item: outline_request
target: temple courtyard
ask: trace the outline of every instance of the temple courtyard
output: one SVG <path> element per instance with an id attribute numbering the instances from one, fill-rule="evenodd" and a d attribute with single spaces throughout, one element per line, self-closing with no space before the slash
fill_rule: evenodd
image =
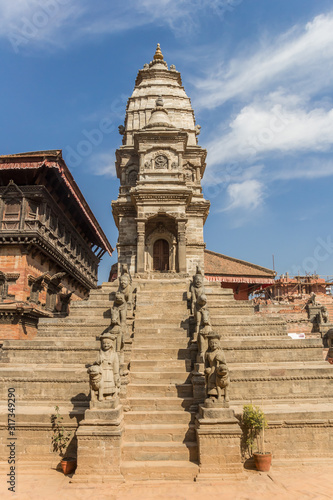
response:
<path id="1" fill-rule="evenodd" d="M 16 498 L 20 500 L 51 500 L 60 498 L 64 500 L 87 499 L 129 500 L 134 498 L 138 500 L 162 499 L 183 500 L 200 500 L 204 498 L 229 500 L 255 500 L 263 498 L 271 498 L 285 500 L 316 500 L 332 498 L 332 483 L 333 465 L 328 465 L 323 462 L 311 463 L 300 462 L 299 466 L 285 464 L 278 467 L 272 467 L 269 473 L 262 473 L 255 470 L 246 470 L 243 475 L 243 479 L 229 478 L 219 482 L 195 483 L 191 481 L 156 481 L 128 482 L 121 484 L 71 484 L 71 478 L 63 475 L 61 471 L 53 470 L 46 474 L 18 472 L 17 485 L 17 490 L 15 494 L 8 492 L 3 487 L 5 483 L 1 482 L 1 498 Z"/>

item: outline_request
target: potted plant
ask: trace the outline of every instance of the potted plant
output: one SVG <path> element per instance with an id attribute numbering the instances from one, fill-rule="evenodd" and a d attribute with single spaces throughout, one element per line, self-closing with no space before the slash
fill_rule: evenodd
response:
<path id="1" fill-rule="evenodd" d="M 65 475 L 72 473 L 75 469 L 77 464 L 76 462 L 76 458 L 69 457 L 65 457 L 65 452 L 72 433 L 66 430 L 63 424 L 63 416 L 61 416 L 59 406 L 55 406 L 56 413 L 51 415 L 51 421 L 53 433 L 52 440 L 53 450 L 59 453 L 62 458 L 60 463 L 63 471 Z"/>
<path id="2" fill-rule="evenodd" d="M 269 471 L 272 458 L 272 454 L 269 452 L 265 452 L 264 433 L 265 428 L 267 428 L 267 421 L 265 415 L 260 407 L 251 405 L 244 405 L 242 419 L 243 427 L 245 434 L 246 444 L 250 453 L 253 457 L 257 470 L 262 471 Z M 256 441 L 257 447 L 257 452 L 253 452 L 253 448 Z"/>

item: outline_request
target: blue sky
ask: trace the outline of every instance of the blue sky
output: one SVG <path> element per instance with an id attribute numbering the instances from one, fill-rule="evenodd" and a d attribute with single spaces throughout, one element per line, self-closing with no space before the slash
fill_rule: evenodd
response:
<path id="1" fill-rule="evenodd" d="M 62 149 L 66 163 L 113 246 L 117 245 L 117 233 L 110 210 L 111 200 L 117 198 L 119 184 L 114 171 L 114 151 L 122 144 L 117 125 L 123 124 L 126 102 L 132 91 L 138 69 L 151 60 L 158 41 L 168 65 L 174 64 L 181 73 L 185 89 L 191 98 L 197 122 L 202 126 L 198 142 L 208 150 L 207 168 L 203 183 L 205 197 L 211 200 L 211 212 L 205 226 L 205 240 L 209 249 L 271 268 L 273 253 L 278 274 L 288 271 L 292 274 L 315 272 L 325 276 L 333 274 L 332 184 L 333 168 L 332 148 L 333 142 L 333 9 L 331 0 L 159 0 L 129 0 L 125 2 L 105 0 L 0 0 L 1 116 L 0 154 L 46 149 Z M 116 251 L 112 258 L 104 257 L 100 267 L 100 281 L 106 281 L 111 264 L 117 260 Z"/>

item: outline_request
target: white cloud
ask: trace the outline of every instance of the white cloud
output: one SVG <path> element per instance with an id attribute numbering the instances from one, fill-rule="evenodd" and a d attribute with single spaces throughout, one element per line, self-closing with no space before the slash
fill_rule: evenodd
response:
<path id="1" fill-rule="evenodd" d="M 227 133 L 210 141 L 206 146 L 209 152 L 208 161 L 210 167 L 230 162 L 246 162 L 273 154 L 280 154 L 329 151 L 333 145 L 333 109 L 321 108 L 311 108 L 311 103 L 302 102 L 297 96 L 273 93 L 260 101 L 255 101 L 244 107 L 230 123 Z"/>
<path id="2" fill-rule="evenodd" d="M 223 16 L 226 12 L 233 10 L 242 0 L 162 0 L 158 2 L 151 0 L 129 0 L 125 2 L 117 2 L 106 0 L 101 0 L 93 3 L 89 0 L 0 0 L 0 37 L 8 38 L 16 52 L 28 43 L 32 47 L 38 46 L 43 49 L 53 46 L 64 47 L 72 41 L 86 39 L 87 36 L 96 37 L 107 34 L 117 33 L 153 23 L 158 26 L 169 26 L 176 34 L 186 36 L 187 33 L 200 25 L 200 16 L 205 15 Z"/>
<path id="3" fill-rule="evenodd" d="M 193 81 L 200 92 L 196 99 L 195 106 L 203 108 L 215 108 L 230 99 L 250 96 L 253 92 L 262 91 L 273 86 L 283 85 L 290 89 L 300 91 L 304 94 L 311 94 L 323 87 L 329 87 L 333 80 L 333 13 L 317 16 L 303 28 L 295 27 L 281 36 L 270 46 L 265 46 L 252 55 L 248 54 L 234 58 L 218 69 L 212 71 L 203 79 Z M 219 59 L 215 52 L 214 59 Z M 217 66 L 212 64 L 213 69 Z"/>
<path id="4" fill-rule="evenodd" d="M 114 150 L 96 154 L 92 156 L 89 161 L 90 170 L 96 175 L 103 176 L 112 177 L 116 177 L 115 160 L 115 154 Z"/>
<path id="5" fill-rule="evenodd" d="M 229 185 L 227 189 L 227 193 L 229 200 L 227 207 L 222 210 L 227 211 L 238 209 L 242 209 L 252 211 L 258 208 L 262 203 L 264 199 L 264 185 L 257 180 L 247 180 L 241 183 L 233 183 Z"/>
<path id="6" fill-rule="evenodd" d="M 61 46 L 65 43 L 61 36 L 56 36 L 56 33 L 70 27 L 84 13 L 84 6 L 77 0 L 15 0 L 15 2 L 7 2 L 7 0 L 0 0 L 0 37 L 6 37 L 11 44 L 15 52 L 19 52 L 24 47 L 28 44 L 32 46 L 38 45 L 44 48 L 52 46 Z"/>
<path id="7" fill-rule="evenodd" d="M 270 173 L 269 177 L 271 181 L 280 180 L 310 179 L 317 179 L 322 178 L 329 177 L 333 176 L 333 160 L 327 160 L 316 158 L 307 159 L 300 163 L 299 161 L 294 165 L 288 168 L 283 167 L 280 169 Z"/>

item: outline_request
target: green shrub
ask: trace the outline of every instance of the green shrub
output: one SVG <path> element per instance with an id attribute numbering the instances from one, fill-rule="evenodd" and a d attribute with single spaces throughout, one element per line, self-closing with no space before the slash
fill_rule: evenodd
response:
<path id="1" fill-rule="evenodd" d="M 56 414 L 51 414 L 51 421 L 53 433 L 52 439 L 53 451 L 59 452 L 60 456 L 64 458 L 64 453 L 66 449 L 71 436 L 71 432 L 66 431 L 64 426 L 62 422 L 64 418 L 60 414 L 59 410 L 60 410 L 58 406 L 55 406 Z"/>
<path id="2" fill-rule="evenodd" d="M 265 415 L 259 406 L 248 405 L 244 405 L 243 409 L 242 422 L 243 430 L 245 434 L 245 441 L 250 454 L 251 456 L 253 453 L 253 447 L 255 440 L 257 444 L 257 451 L 260 453 L 265 453 L 264 444 L 264 429 L 267 428 L 267 421 Z"/>

